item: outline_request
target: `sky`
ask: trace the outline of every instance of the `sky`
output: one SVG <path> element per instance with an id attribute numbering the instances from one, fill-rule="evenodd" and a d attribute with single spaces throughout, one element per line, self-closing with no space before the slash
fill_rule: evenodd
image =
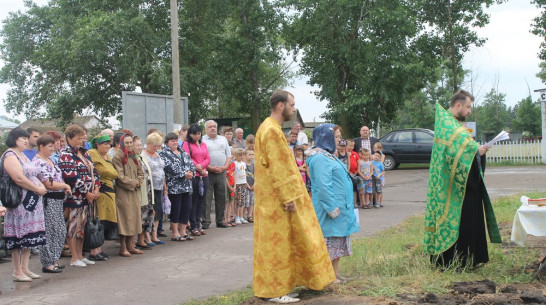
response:
<path id="1" fill-rule="evenodd" d="M 486 43 L 478 48 L 474 47 L 464 55 L 463 67 L 468 70 L 472 70 L 475 78 L 475 83 L 473 90 L 477 104 L 483 101 L 484 95 L 496 86 L 499 92 L 506 94 L 506 105 L 513 106 L 522 99 L 528 96 L 530 90 L 535 101 L 538 97 L 534 90 L 546 87 L 536 76 L 539 70 L 539 60 L 538 55 L 541 38 L 530 33 L 532 20 L 540 14 L 540 10 L 528 0 L 508 0 L 508 2 L 486 9 L 490 16 L 490 23 L 486 26 L 477 30 L 479 36 L 488 39 Z M 286 89 L 295 94 L 296 106 L 299 110 L 304 122 L 325 121 L 320 117 L 326 110 L 326 101 L 319 102 L 313 93 L 321 89 L 307 84 L 309 78 L 301 77 L 294 80 L 292 86 Z M 24 9 L 23 0 L 0 0 L 0 20 L 4 20 L 10 12 Z M 0 115 L 25 120 L 24 116 L 20 115 L 6 114 L 3 104 L 8 86 L 0 83 Z M 48 2 L 47 0 L 34 0 L 39 6 Z M 463 85 L 463 89 L 471 90 L 470 86 Z"/>

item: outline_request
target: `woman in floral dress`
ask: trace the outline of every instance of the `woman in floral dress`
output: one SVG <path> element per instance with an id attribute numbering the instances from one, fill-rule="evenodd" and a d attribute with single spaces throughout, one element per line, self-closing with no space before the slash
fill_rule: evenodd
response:
<path id="1" fill-rule="evenodd" d="M 15 208 L 8 208 L 4 218 L 4 236 L 7 250 L 11 250 L 14 269 L 12 276 L 15 282 L 28 282 L 41 277 L 29 270 L 29 261 L 31 249 L 35 249 L 46 244 L 45 221 L 42 200 L 42 196 L 46 193 L 46 189 L 37 177 L 40 171 L 23 153 L 28 144 L 29 133 L 20 128 L 15 128 L 7 135 L 6 144 L 9 148 L 5 153 L 4 164 L 4 171 L 8 173 L 11 178 L 22 190 L 22 194 L 21 203 Z"/>

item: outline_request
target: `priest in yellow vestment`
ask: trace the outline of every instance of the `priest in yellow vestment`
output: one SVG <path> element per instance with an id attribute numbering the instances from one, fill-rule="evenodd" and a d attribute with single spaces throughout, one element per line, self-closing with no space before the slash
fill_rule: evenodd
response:
<path id="1" fill-rule="evenodd" d="M 255 143 L 255 202 L 253 288 L 255 296 L 285 303 L 299 301 L 294 295 L 286 296 L 295 286 L 305 286 L 314 290 L 320 290 L 336 279 L 318 220 L 304 183 L 281 127 L 282 123 L 291 119 L 296 109 L 293 94 L 278 89 L 270 98 L 271 114 L 261 125 L 257 131 Z"/>

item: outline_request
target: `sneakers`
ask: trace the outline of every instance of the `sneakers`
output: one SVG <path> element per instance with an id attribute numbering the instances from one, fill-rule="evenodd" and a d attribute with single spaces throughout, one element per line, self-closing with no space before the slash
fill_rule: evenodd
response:
<path id="1" fill-rule="evenodd" d="M 84 257 L 81 261 L 87 265 L 92 265 L 96 264 L 95 262 L 88 259 Z"/>
<path id="2" fill-rule="evenodd" d="M 248 224 L 248 221 L 246 219 L 242 218 L 240 218 L 241 223 L 244 224 Z"/>
<path id="3" fill-rule="evenodd" d="M 239 224 L 238 225 L 242 224 L 241 219 L 238 217 L 236 217 L 235 222 L 235 224 Z"/>
<path id="4" fill-rule="evenodd" d="M 78 260 L 74 262 L 72 262 L 71 261 L 70 266 L 77 267 L 78 267 L 82 268 L 87 266 L 83 261 L 79 260 Z"/>
<path id="5" fill-rule="evenodd" d="M 379 203 L 375 203 L 374 206 L 376 208 L 380 208 L 380 204 Z"/>

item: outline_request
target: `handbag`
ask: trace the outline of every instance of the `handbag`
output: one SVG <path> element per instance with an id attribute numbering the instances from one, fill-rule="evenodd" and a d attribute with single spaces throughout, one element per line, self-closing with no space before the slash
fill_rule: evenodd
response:
<path id="1" fill-rule="evenodd" d="M 4 169 L 5 152 L 0 159 L 0 200 L 3 206 L 7 208 L 14 209 L 18 207 L 21 203 L 22 199 L 22 191 L 20 187 L 13 181 L 9 175 Z M 15 156 L 19 159 L 17 155 Z"/>
<path id="2" fill-rule="evenodd" d="M 90 210 L 90 214 L 88 215 L 84 230 L 84 240 L 83 249 L 94 249 L 99 247 L 103 245 L 105 240 L 103 226 L 99 219 L 94 212 L 95 208 L 95 204 L 91 204 Z"/>
<path id="3" fill-rule="evenodd" d="M 90 207 L 89 210 L 90 210 L 84 230 L 84 241 L 83 248 L 91 250 L 99 247 L 103 245 L 105 240 L 104 235 L 104 229 L 99 217 L 95 215 L 96 202 L 94 201 L 89 203 Z M 95 180 L 92 165 L 91 166 L 85 161 L 86 165 L 89 169 L 92 177 L 92 183 L 94 186 Z"/>

